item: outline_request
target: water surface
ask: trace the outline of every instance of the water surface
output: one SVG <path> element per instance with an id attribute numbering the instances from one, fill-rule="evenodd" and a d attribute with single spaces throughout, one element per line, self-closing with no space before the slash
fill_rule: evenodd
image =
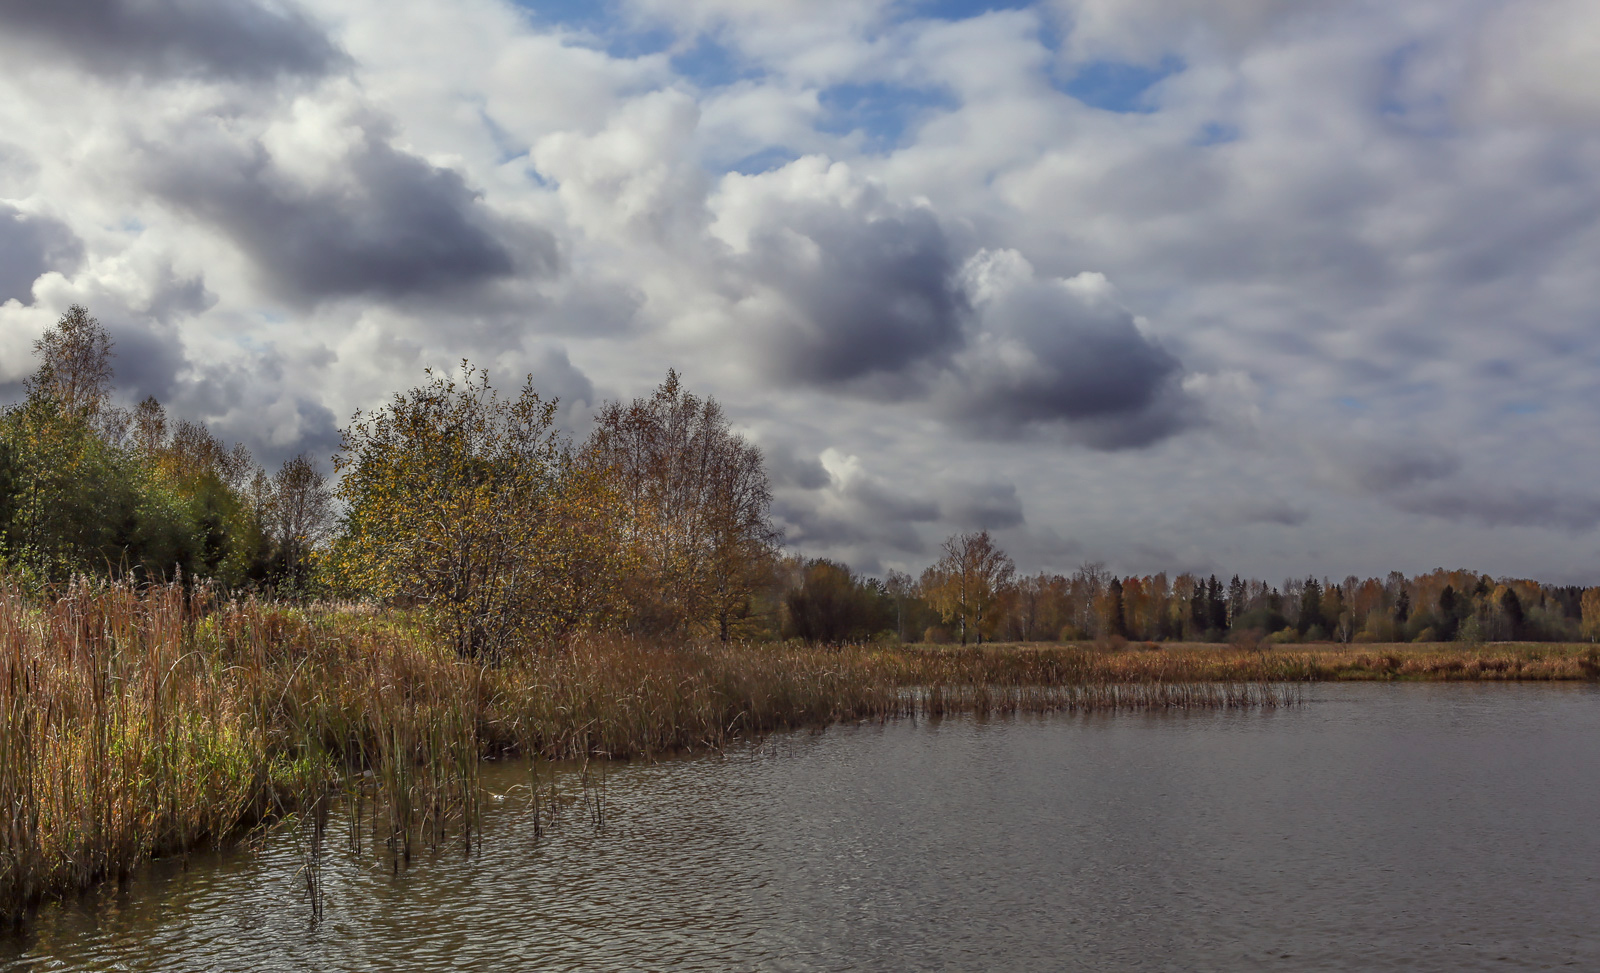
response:
<path id="1" fill-rule="evenodd" d="M 325 862 L 325 919 L 310 923 L 293 841 L 275 838 L 263 851 L 200 856 L 155 867 L 131 886 L 48 907 L 25 939 L 0 939 L 0 970 L 241 970 L 653 969 L 666 970 L 1345 970 L 1600 969 L 1600 692 L 1589 686 L 1421 684 L 1315 685 L 1305 706 L 1269 712 L 1205 712 L 903 722 L 783 735 L 718 756 L 612 767 L 607 776 L 607 821 L 599 827 L 577 806 L 536 841 L 522 764 L 494 767 L 482 846 L 469 857 L 449 845 L 395 876 L 386 858 L 332 851 Z"/>

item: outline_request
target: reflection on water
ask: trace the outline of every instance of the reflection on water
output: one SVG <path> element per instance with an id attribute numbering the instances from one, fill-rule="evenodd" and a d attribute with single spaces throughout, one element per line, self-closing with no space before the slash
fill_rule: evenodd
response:
<path id="1" fill-rule="evenodd" d="M 450 845 L 396 876 L 383 858 L 350 856 L 336 839 L 324 866 L 325 920 L 311 924 L 293 842 L 276 838 L 259 854 L 206 855 L 160 866 L 130 886 L 47 908 L 26 938 L 0 941 L 0 969 L 235 970 L 649 969 L 760 970 L 1325 970 L 1600 969 L 1600 693 L 1586 686 L 1318 685 L 1307 705 L 1277 712 L 1209 712 L 892 723 L 777 737 L 723 756 L 610 768 L 604 826 L 576 808 L 535 841 L 525 765 L 493 767 L 483 843 L 469 858 Z"/>

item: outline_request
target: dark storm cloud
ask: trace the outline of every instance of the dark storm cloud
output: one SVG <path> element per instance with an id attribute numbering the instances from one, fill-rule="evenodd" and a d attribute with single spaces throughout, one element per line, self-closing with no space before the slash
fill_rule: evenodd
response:
<path id="1" fill-rule="evenodd" d="M 922 361 L 942 355 L 960 345 L 965 300 L 952 281 L 955 265 L 948 240 L 934 215 L 921 209 L 884 212 L 868 216 L 836 206 L 797 206 L 752 235 L 747 267 L 756 278 L 779 291 L 796 311 L 796 319 L 772 323 L 760 336 L 770 369 L 782 379 L 802 384 L 834 386 L 862 379 L 891 378 Z"/>
<path id="2" fill-rule="evenodd" d="M 1414 487 L 1451 476 L 1461 468 L 1461 462 L 1458 456 L 1444 447 L 1422 443 L 1408 444 L 1365 443 L 1349 445 L 1332 451 L 1339 473 L 1361 488 L 1374 493 L 1386 493 Z"/>
<path id="3" fill-rule="evenodd" d="M 1434 489 L 1395 499 L 1393 504 L 1404 511 L 1438 517 L 1454 522 L 1471 522 L 1486 526 L 1536 527 L 1572 531 L 1590 531 L 1600 524 L 1600 498 L 1519 488 L 1501 488 L 1481 491 Z"/>
<path id="4" fill-rule="evenodd" d="M 1312 514 L 1308 508 L 1294 504 L 1280 497 L 1242 497 L 1195 505 L 1197 511 L 1204 516 L 1213 517 L 1227 523 L 1240 524 L 1263 524 L 1287 526 L 1298 526 L 1307 522 Z"/>
<path id="5" fill-rule="evenodd" d="M 464 288 L 511 276 L 524 268 L 544 272 L 556 263 L 554 238 L 540 229 L 499 225 L 459 174 L 398 150 L 369 129 L 345 160 L 340 184 L 307 186 L 281 170 L 259 143 L 244 152 L 168 155 L 156 162 L 149 184 L 162 198 L 226 233 L 284 297 L 305 302 L 361 295 L 390 299 L 453 294 Z"/>
<path id="6" fill-rule="evenodd" d="M 190 365 L 177 332 L 151 324 L 148 320 L 125 318 L 112 312 L 102 318 L 113 340 L 115 383 L 121 395 L 131 404 L 151 395 L 166 403 L 173 396 L 179 373 L 188 370 Z"/>
<path id="7" fill-rule="evenodd" d="M 982 301 L 970 351 L 959 357 L 957 373 L 940 393 L 947 413 L 958 423 L 991 434 L 1014 434 L 1032 427 L 1058 425 L 1071 430 L 1073 438 L 1099 449 L 1139 448 L 1160 440 L 1179 430 L 1185 422 L 1185 401 L 1179 385 L 1183 369 L 1177 358 L 1140 332 L 1130 312 L 1085 286 L 1075 290 L 1059 281 L 1027 280 L 1006 285 Z"/>
<path id="8" fill-rule="evenodd" d="M 838 475 L 825 469 L 820 470 L 827 479 L 822 488 L 781 494 L 773 507 L 786 529 L 785 541 L 805 549 L 860 547 L 886 548 L 908 553 L 921 553 L 925 547 L 916 525 L 939 521 L 941 514 L 940 504 L 932 500 L 901 490 L 861 470 L 854 462 Z"/>
<path id="9" fill-rule="evenodd" d="M 833 480 L 818 458 L 801 456 L 793 447 L 785 443 L 779 442 L 762 445 L 765 466 L 775 487 L 793 487 L 805 490 L 817 490 L 828 486 Z"/>
<path id="10" fill-rule="evenodd" d="M 82 263 L 83 247 L 78 237 L 63 223 L 46 217 L 28 215 L 0 202 L 0 304 L 12 298 L 25 304 L 32 303 L 32 286 L 39 276 L 50 271 L 71 272 Z"/>
<path id="11" fill-rule="evenodd" d="M 280 75 L 320 75 L 344 63 L 346 59 L 318 25 L 295 5 L 247 0 L 0 0 L 0 46 L 14 53 L 44 53 L 66 57 L 87 71 L 110 77 L 136 76 L 153 77 L 190 76 L 260 81 Z"/>
<path id="12" fill-rule="evenodd" d="M 943 520 L 963 528 L 998 530 L 1019 526 L 1024 523 L 1023 508 L 1014 485 L 999 483 L 954 484 L 946 488 L 939 504 Z"/>
<path id="13" fill-rule="evenodd" d="M 813 552 L 827 549 L 856 548 L 875 550 L 891 550 L 911 554 L 922 554 L 926 549 L 926 545 L 917 531 L 913 521 L 904 519 L 882 519 L 860 509 L 843 512 L 825 510 L 805 500 L 786 498 L 774 503 L 774 513 L 784 528 L 784 542 L 795 548 Z"/>

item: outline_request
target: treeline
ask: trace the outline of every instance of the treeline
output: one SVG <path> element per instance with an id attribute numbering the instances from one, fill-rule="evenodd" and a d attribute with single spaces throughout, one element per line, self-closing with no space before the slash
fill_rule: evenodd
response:
<path id="1" fill-rule="evenodd" d="M 466 361 L 458 377 L 435 375 L 346 426 L 331 485 L 313 460 L 302 455 L 268 476 L 241 446 L 228 446 L 198 423 L 171 420 L 153 398 L 129 410 L 112 405 L 113 342 L 86 309 L 75 306 L 34 345 L 40 367 L 26 382 L 27 396 L 0 416 L 0 569 L 43 590 L 83 575 L 141 581 L 202 580 L 235 594 L 262 590 L 280 597 L 329 596 L 373 599 L 414 609 L 467 657 L 493 657 L 520 646 L 562 641 L 579 631 L 605 629 L 654 638 L 752 639 L 775 633 L 779 535 L 770 518 L 771 495 L 760 452 L 732 430 L 717 402 L 688 393 L 672 371 L 652 396 L 604 406 L 592 437 L 577 445 L 554 429 L 556 402 L 543 400 L 530 384 L 505 397 Z"/>
<path id="2" fill-rule="evenodd" d="M 1016 578 L 1009 569 L 962 571 L 949 548 L 993 544 L 983 532 L 951 538 L 944 558 L 916 580 L 894 571 L 885 579 L 860 577 L 839 562 L 790 562 L 787 625 L 794 636 L 836 641 L 881 638 L 932 642 L 1132 640 L 1138 641 L 1232 642 L 1252 645 L 1317 641 L 1374 642 L 1592 641 L 1600 637 L 1600 588 L 1546 585 L 1527 579 L 1495 578 L 1469 571 L 1440 569 L 1411 578 L 1394 571 L 1384 578 L 1290 579 L 1276 587 L 1260 580 L 1161 574 L 1119 577 L 1092 563 L 1069 575 L 1044 573 Z"/>
<path id="3" fill-rule="evenodd" d="M 364 598 L 414 609 L 466 657 L 496 657 L 517 647 L 562 642 L 577 632 L 603 630 L 659 639 L 953 642 L 1094 640 L 1280 642 L 1571 640 L 1600 637 L 1600 588 L 1556 587 L 1459 571 L 1369 579 L 1264 581 L 1186 574 L 1119 577 L 1091 564 L 1071 574 L 1020 575 L 987 531 L 952 535 L 922 574 L 867 578 L 836 561 L 782 557 L 761 453 L 732 429 L 717 402 L 687 392 L 674 372 L 649 396 L 602 406 L 589 439 L 576 444 L 555 429 L 555 406 L 528 384 L 506 397 L 465 361 L 458 376 L 435 375 L 376 410 L 357 414 L 343 431 L 334 484 L 303 454 L 271 473 L 197 423 L 171 420 L 154 398 L 127 409 L 112 405 L 112 341 L 85 308 L 75 306 L 35 344 L 39 367 L 26 383 L 26 398 L 0 414 L 0 570 L 44 589 L 83 574 L 138 581 L 203 580 L 235 593 Z"/>
<path id="4" fill-rule="evenodd" d="M 229 586 L 298 590 L 312 585 L 313 553 L 325 541 L 332 522 L 332 500 L 314 460 L 298 456 L 269 476 L 242 446 L 228 446 L 199 423 L 171 420 L 158 400 L 147 398 L 131 410 L 112 406 L 112 347 L 106 332 L 84 308 L 75 305 L 35 345 L 39 368 L 26 382 L 26 399 L 0 412 L 0 561 L 11 576 L 49 585 L 82 574 L 149 580 L 209 578 Z"/>

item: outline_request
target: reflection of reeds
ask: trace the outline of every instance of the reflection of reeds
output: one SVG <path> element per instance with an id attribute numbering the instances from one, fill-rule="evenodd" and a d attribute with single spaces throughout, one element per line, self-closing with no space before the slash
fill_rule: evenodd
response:
<path id="1" fill-rule="evenodd" d="M 0 916 L 20 917 L 39 897 L 121 876 L 149 857 L 228 840 L 259 823 L 296 813 L 304 843 L 307 887 L 316 905 L 328 801 L 342 793 L 349 809 L 351 847 L 359 851 L 364 835 L 400 870 L 423 844 L 457 840 L 470 850 L 480 809 L 479 761 L 505 751 L 558 760 L 643 756 L 722 746 L 736 737 L 790 727 L 906 715 L 1279 706 L 1299 699 L 1293 683 L 1320 678 L 1592 678 L 1595 660 L 1589 648 L 1363 649 L 1252 652 L 1216 647 L 1107 650 L 1090 647 L 910 648 L 708 644 L 666 647 L 600 636 L 489 668 L 457 658 L 406 621 L 345 610 L 308 611 L 258 602 L 215 604 L 204 590 L 75 585 L 51 601 L 32 601 L 0 582 Z M 584 795 L 573 799 L 532 778 L 529 799 L 548 823 L 563 805 L 581 801 L 597 827 L 607 816 L 603 771 L 596 764 L 584 776 Z"/>

